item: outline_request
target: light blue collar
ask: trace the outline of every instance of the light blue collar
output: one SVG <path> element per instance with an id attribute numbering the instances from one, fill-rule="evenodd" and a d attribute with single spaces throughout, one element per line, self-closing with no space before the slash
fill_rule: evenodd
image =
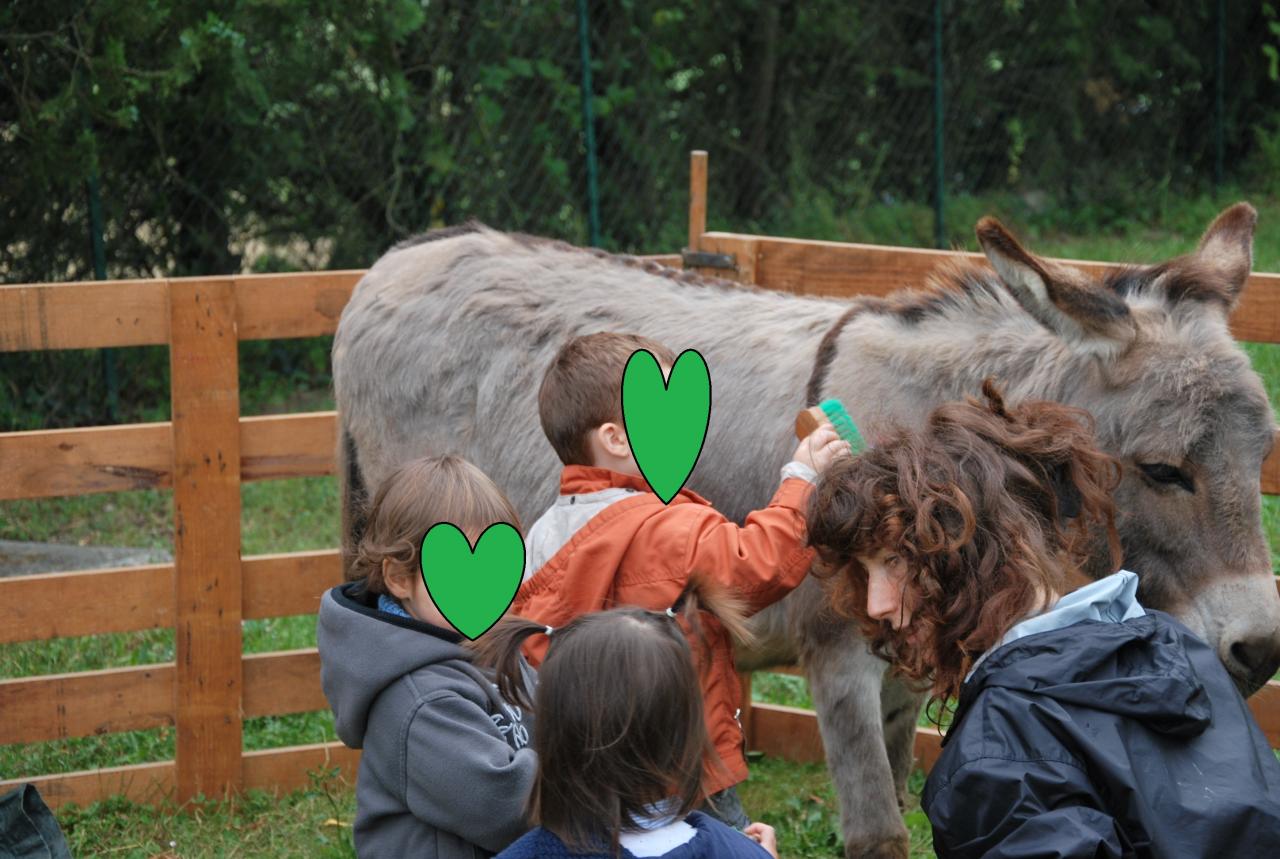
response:
<path id="1" fill-rule="evenodd" d="M 659 829 L 674 822 L 677 818 L 676 813 L 679 806 L 677 797 L 669 797 L 661 801 L 644 807 L 644 816 L 638 819 L 632 818 L 633 827 L 637 830 L 648 831 Z"/>
<path id="2" fill-rule="evenodd" d="M 1118 623 L 1147 614 L 1137 600 L 1138 577 L 1132 572 L 1121 570 L 1069 593 L 1061 598 L 1051 609 L 1021 621 L 1010 629 L 999 642 L 977 660 L 966 677 L 966 681 L 987 657 L 1000 647 L 1027 636 L 1058 629 L 1087 620 Z"/>
<path id="3" fill-rule="evenodd" d="M 378 609 L 383 612 L 394 616 L 412 619 L 412 617 L 402 606 L 397 600 L 388 594 L 384 593 L 379 595 L 378 602 Z"/>

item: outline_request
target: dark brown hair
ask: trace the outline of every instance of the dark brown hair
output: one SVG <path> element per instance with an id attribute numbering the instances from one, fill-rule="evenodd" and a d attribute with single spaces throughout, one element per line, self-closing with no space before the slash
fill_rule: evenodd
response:
<path id="1" fill-rule="evenodd" d="M 676 357 L 669 348 L 651 339 L 633 334 L 602 332 L 574 338 L 559 349 L 543 379 L 538 394 L 539 416 L 545 433 L 562 462 L 567 465 L 590 465 L 592 461 L 588 439 L 589 433 L 607 422 L 622 423 L 621 390 L 623 375 L 628 359 L 637 350 L 649 350 L 661 365 L 673 366 Z"/>
<path id="2" fill-rule="evenodd" d="M 743 620 L 743 603 L 715 584 L 695 578 L 678 601 L 673 615 L 634 607 L 584 614 L 552 632 L 546 657 L 540 668 L 535 700 L 530 703 L 520 670 L 520 647 L 529 636 L 547 633 L 544 625 L 519 617 L 505 618 L 471 646 L 478 665 L 495 668 L 500 691 L 510 702 L 535 709 L 538 718 L 533 741 L 540 766 L 528 807 L 531 820 L 557 834 L 574 851 L 600 850 L 606 845 L 617 856 L 620 833 L 646 814 L 646 806 L 674 796 L 678 804 L 672 811 L 682 819 L 703 802 L 703 766 L 718 760 L 706 728 L 699 677 L 682 624 L 696 637 L 700 636 L 699 614 L 706 610 L 740 641 L 752 640 Z"/>
<path id="3" fill-rule="evenodd" d="M 1095 445 L 1091 415 L 1081 410 L 1051 402 L 1028 402 L 1009 408 L 990 379 L 983 386 L 986 403 L 971 398 L 936 408 L 921 432 L 899 430 L 855 458 L 836 462 L 823 476 L 809 506 L 808 540 L 818 551 L 817 575 L 830 577 L 831 600 L 838 612 L 859 621 L 875 652 L 892 662 L 896 671 L 912 681 L 931 682 L 935 699 L 957 696 L 973 660 L 996 644 L 1012 625 L 1042 606 L 1042 601 L 1085 581 L 1082 569 L 1096 535 L 1104 535 L 1114 570 L 1121 557 L 1111 493 L 1119 479 L 1119 464 Z M 867 614 L 868 572 L 856 558 L 874 556 L 881 548 L 897 552 L 907 564 L 907 588 L 917 603 L 908 627 L 897 630 Z"/>
<path id="4" fill-rule="evenodd" d="M 401 465 L 379 485 L 368 515 L 368 523 L 356 551 L 350 570 L 350 578 L 363 580 L 366 591 L 377 594 L 388 592 L 383 574 L 383 559 L 390 559 L 397 568 L 410 571 L 414 576 L 422 538 L 432 526 L 440 522 L 453 523 L 473 541 L 491 524 L 505 521 L 522 532 L 517 512 L 500 488 L 477 467 L 458 455 L 414 459 Z"/>

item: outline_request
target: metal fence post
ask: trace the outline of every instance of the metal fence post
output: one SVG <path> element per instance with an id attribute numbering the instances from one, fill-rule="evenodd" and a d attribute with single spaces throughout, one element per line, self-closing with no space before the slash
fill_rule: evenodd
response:
<path id="1" fill-rule="evenodd" d="M 935 0 L 934 7 L 933 55 L 934 89 L 934 162 L 935 182 L 934 205 L 935 233 L 935 246 L 942 250 L 946 244 L 944 185 L 944 130 L 942 36 L 943 19 L 942 14 L 942 0 Z"/>
<path id="2" fill-rule="evenodd" d="M 586 145 L 590 243 L 597 247 L 601 245 L 600 234 L 599 199 L 597 177 L 597 159 L 592 100 L 592 89 L 589 38 L 589 24 L 586 0 L 578 0 L 577 6 L 581 70 L 582 111 Z"/>
<path id="3" fill-rule="evenodd" d="M 1221 185 L 1224 178 L 1224 126 L 1225 122 L 1224 111 L 1225 45 L 1225 0 L 1217 0 L 1216 11 L 1214 121 L 1214 186 L 1215 192 Z"/>
<path id="4" fill-rule="evenodd" d="M 89 174 L 88 185 L 91 247 L 95 278 L 100 281 L 106 280 L 105 261 L 104 229 L 99 178 L 96 165 Z M 107 410 L 110 422 L 115 423 L 119 421 L 118 400 L 118 384 L 116 368 L 116 355 L 114 349 L 106 348 L 101 351 L 102 373 L 107 396 Z"/>

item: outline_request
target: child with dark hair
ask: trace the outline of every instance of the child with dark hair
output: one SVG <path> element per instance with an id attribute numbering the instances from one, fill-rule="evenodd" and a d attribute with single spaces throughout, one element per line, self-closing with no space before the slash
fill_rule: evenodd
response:
<path id="1" fill-rule="evenodd" d="M 338 736 L 350 747 L 363 749 L 356 782 L 355 847 L 361 857 L 414 857 L 418 859 L 481 859 L 501 850 L 530 828 L 523 812 L 537 765 L 530 744 L 533 716 L 502 699 L 490 675 L 475 666 L 463 638 L 442 615 L 425 589 L 418 556 L 423 536 L 437 522 L 449 522 L 460 528 L 472 544 L 491 523 L 506 522 L 519 529 L 517 513 L 500 489 L 478 468 L 456 455 L 412 460 L 391 474 L 376 493 L 353 568 L 356 579 L 323 595 L 317 624 L 322 686 L 334 714 Z M 527 687 L 534 683 L 533 671 L 521 660 L 515 660 L 506 684 Z"/>
<path id="2" fill-rule="evenodd" d="M 553 629 L 521 618 L 507 618 L 475 644 L 479 664 L 495 666 L 502 691 L 526 709 L 531 703 L 520 682 L 520 648 L 531 636 L 546 636 L 550 644 L 540 672 L 534 710 L 541 726 L 533 741 L 540 762 L 530 801 L 530 817 L 537 827 L 498 855 L 503 859 L 534 857 L 665 857 L 669 859 L 728 859 L 777 856 L 774 830 L 756 822 L 741 833 L 697 810 L 704 798 L 704 763 L 712 748 L 704 721 L 700 683 L 682 621 L 696 640 L 706 646 L 698 614 L 704 607 L 726 628 L 747 637 L 738 603 L 711 583 L 696 584 L 677 601 L 682 610 L 653 611 L 630 607 L 580 615 L 563 627 Z"/>
<path id="3" fill-rule="evenodd" d="M 831 596 L 836 609 L 860 623 L 876 651 L 902 676 L 930 685 L 935 699 L 960 699 L 922 798 L 940 857 L 1183 857 L 1275 855 L 1280 843 L 1280 766 L 1223 665 L 1209 647 L 1170 615 L 1144 608 L 1137 600 L 1138 576 L 1123 570 L 1092 582 L 1083 572 L 1091 549 L 1109 545 L 1114 570 L 1120 553 L 1111 495 L 1120 465 L 1096 447 L 1088 413 L 1046 401 L 1009 407 L 989 382 L 984 403 L 972 400 L 935 409 L 922 432 L 899 431 L 855 459 L 835 465 L 820 482 L 809 513 L 809 539 L 819 552 L 819 573 L 833 578 Z"/>

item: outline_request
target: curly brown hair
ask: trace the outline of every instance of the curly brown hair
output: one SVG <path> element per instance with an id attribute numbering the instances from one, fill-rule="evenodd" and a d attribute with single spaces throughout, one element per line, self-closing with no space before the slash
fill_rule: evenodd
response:
<path id="1" fill-rule="evenodd" d="M 985 403 L 973 398 L 943 405 L 930 414 L 923 431 L 897 430 L 858 457 L 837 462 L 824 474 L 810 503 L 807 538 L 818 554 L 817 574 L 828 578 L 832 604 L 838 612 L 859 622 L 875 653 L 889 660 L 899 674 L 928 688 L 942 701 L 957 695 L 974 660 L 996 644 L 1010 627 L 1042 606 L 1047 599 L 1087 580 L 1082 567 L 1096 541 L 1104 541 L 1114 570 L 1121 556 L 1111 493 L 1120 479 L 1119 463 L 1095 446 L 1092 417 L 1082 410 L 1050 402 L 1028 402 L 1009 407 L 990 379 L 983 385 Z M 873 557 L 881 548 L 900 554 L 908 570 L 906 587 L 917 602 L 910 623 L 899 631 L 867 614 L 868 572 L 858 559 Z"/>

